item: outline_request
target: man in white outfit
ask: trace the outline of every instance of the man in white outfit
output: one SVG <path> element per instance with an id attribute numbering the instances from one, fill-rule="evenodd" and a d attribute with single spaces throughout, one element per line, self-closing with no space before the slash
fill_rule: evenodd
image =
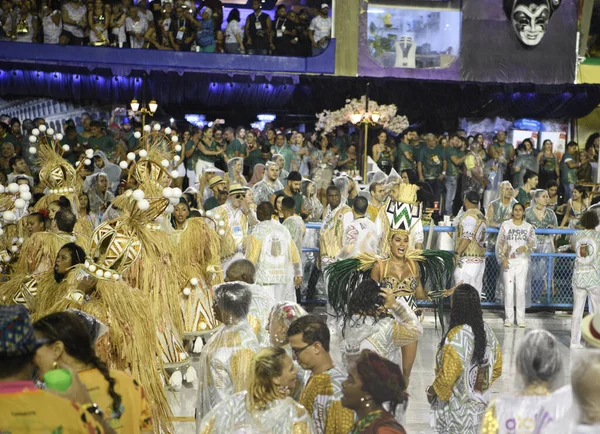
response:
<path id="1" fill-rule="evenodd" d="M 531 284 L 528 278 L 531 252 L 535 250 L 535 231 L 532 225 L 524 220 L 524 208 L 522 204 L 516 202 L 513 206 L 512 212 L 513 218 L 502 223 L 496 245 L 496 256 L 502 270 L 501 275 L 505 293 L 505 327 L 510 327 L 514 324 L 515 318 L 514 308 L 516 299 L 516 320 L 519 327 L 525 327 L 525 314 L 527 286 Z"/>
<path id="2" fill-rule="evenodd" d="M 485 267 L 485 235 L 487 227 L 486 220 L 484 216 L 479 209 L 480 195 L 474 191 L 468 191 L 465 196 L 464 201 L 464 206 L 466 211 L 457 218 L 456 226 L 455 255 L 456 267 L 454 273 L 454 281 L 472 285 L 477 290 L 481 298 L 482 290 L 482 280 Z"/>

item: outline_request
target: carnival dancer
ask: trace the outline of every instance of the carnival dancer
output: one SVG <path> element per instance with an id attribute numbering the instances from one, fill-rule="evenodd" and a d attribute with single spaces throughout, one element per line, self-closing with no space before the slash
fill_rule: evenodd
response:
<path id="1" fill-rule="evenodd" d="M 250 364 L 258 349 L 258 342 L 254 333 L 247 320 L 252 295 L 249 286 L 241 282 L 222 283 L 214 288 L 215 300 L 215 316 L 222 324 L 203 348 L 200 359 L 200 381 L 198 390 L 197 415 L 199 421 L 205 416 L 219 403 L 236 393 L 247 390 L 250 373 Z"/>
<path id="2" fill-rule="evenodd" d="M 500 265 L 504 289 L 505 327 L 511 327 L 515 320 L 514 308 L 516 303 L 516 321 L 519 327 L 525 327 L 525 306 L 530 303 L 531 292 L 530 287 L 530 256 L 535 247 L 535 232 L 533 226 L 524 220 L 524 208 L 522 204 L 515 202 L 512 214 L 513 218 L 502 223 L 497 240 L 495 255 Z"/>
<path id="3" fill-rule="evenodd" d="M 345 434 L 349 432 L 355 420 L 354 412 L 343 407 L 341 403 L 342 394 L 341 385 L 346 377 L 345 372 L 339 367 L 335 366 L 330 355 L 330 332 L 326 323 L 312 314 L 296 319 L 288 328 L 287 335 L 294 357 L 302 368 L 313 372 L 299 399 L 299 403 L 304 406 L 313 419 L 318 434 Z"/>
<path id="4" fill-rule="evenodd" d="M 248 237 L 246 252 L 246 258 L 256 266 L 256 283 L 266 289 L 277 301 L 296 301 L 296 295 L 294 287 L 299 287 L 302 282 L 302 270 L 300 257 L 295 244 L 287 229 L 278 222 L 272 219 L 274 208 L 268 201 L 258 204 L 257 211 L 257 216 L 259 223 Z"/>
<path id="5" fill-rule="evenodd" d="M 342 405 L 356 412 L 358 420 L 352 428 L 349 434 L 406 434 L 405 430 L 397 421 L 398 417 L 397 413 L 400 408 L 405 409 L 408 402 L 407 386 L 399 366 L 391 361 L 384 358 L 376 352 L 365 349 L 360 354 L 358 360 L 348 369 L 348 377 L 342 384 Z"/>
<path id="6" fill-rule="evenodd" d="M 235 260 L 241 258 L 243 254 L 243 248 L 248 232 L 248 226 L 247 209 L 244 202 L 246 191 L 240 184 L 231 184 L 229 187 L 229 196 L 226 203 L 214 209 L 210 216 L 218 220 L 224 221 L 223 231 L 219 233 L 221 240 L 221 257 L 222 269 L 226 271 L 228 265 Z"/>
<path id="7" fill-rule="evenodd" d="M 485 268 L 485 235 L 487 227 L 485 216 L 479 210 L 480 194 L 474 191 L 470 191 L 465 194 L 464 201 L 464 206 L 466 211 L 458 216 L 455 222 L 456 230 L 455 252 L 456 264 L 456 268 L 454 272 L 454 279 L 455 283 L 461 282 L 470 284 L 477 290 L 481 298 L 482 294 L 483 273 Z"/>
<path id="8" fill-rule="evenodd" d="M 575 232 L 571 237 L 571 245 L 576 255 L 573 271 L 573 297 L 574 301 L 572 317 L 571 336 L 570 348 L 581 348 L 581 324 L 584 307 L 587 298 L 590 315 L 600 311 L 600 232 L 594 229 L 600 224 L 597 214 L 593 211 L 585 211 L 581 217 L 580 224 L 585 229 Z"/>
<path id="9" fill-rule="evenodd" d="M 327 188 L 326 195 L 328 204 L 323 219 L 320 235 L 320 259 L 321 269 L 323 270 L 329 265 L 335 262 L 343 247 L 343 237 L 346 230 L 354 218 L 351 208 L 346 203 L 345 197 L 343 201 L 341 192 L 339 188 L 335 186 L 331 186 Z"/>
<path id="10" fill-rule="evenodd" d="M 283 184 L 279 181 L 280 169 L 279 165 L 275 162 L 269 160 L 265 165 L 264 177 L 263 180 L 255 184 L 253 188 L 254 196 L 254 200 L 257 204 L 265 201 L 269 201 L 271 197 L 275 192 L 284 189 Z"/>
<path id="11" fill-rule="evenodd" d="M 571 394 L 569 390 L 559 389 L 556 393 L 552 393 L 559 385 L 564 375 L 562 358 L 560 350 L 561 345 L 551 333 L 545 330 L 540 329 L 529 331 L 524 337 L 519 347 L 516 357 L 516 369 L 521 381 L 521 389 L 517 396 L 507 396 L 499 398 L 491 402 L 485 414 L 481 428 L 481 434 L 508 434 L 516 432 L 534 432 L 544 433 L 549 423 L 564 416 L 570 409 Z"/>
<path id="12" fill-rule="evenodd" d="M 289 396 L 296 386 L 296 373 L 292 360 L 282 348 L 263 348 L 252 358 L 248 391 L 240 392 L 228 397 L 214 407 L 197 425 L 197 434 L 219 434 L 238 431 L 242 426 L 244 431 L 278 434 L 312 434 L 316 432 L 308 411 Z"/>
<path id="13" fill-rule="evenodd" d="M 436 358 L 435 378 L 433 384 L 426 390 L 432 413 L 432 426 L 435 432 L 441 434 L 478 434 L 481 422 L 489 401 L 490 389 L 493 382 L 502 374 L 502 357 L 499 343 L 490 327 L 483 321 L 479 293 L 473 286 L 465 284 L 457 287 L 454 293 L 449 329 L 440 343 Z"/>
<path id="14" fill-rule="evenodd" d="M 352 214 L 354 219 L 345 230 L 342 242 L 342 249 L 337 258 L 342 259 L 355 256 L 360 253 L 365 253 L 374 255 L 378 254 L 380 244 L 379 235 L 376 225 L 367 214 L 368 200 L 363 196 L 356 197 L 352 206 Z"/>

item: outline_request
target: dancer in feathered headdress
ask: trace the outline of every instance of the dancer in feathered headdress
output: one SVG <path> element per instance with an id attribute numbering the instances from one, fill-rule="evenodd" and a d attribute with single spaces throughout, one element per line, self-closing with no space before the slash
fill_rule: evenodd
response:
<path id="1" fill-rule="evenodd" d="M 443 251 L 427 251 L 411 249 L 409 243 L 411 209 L 407 204 L 416 202 L 416 187 L 406 184 L 395 186 L 395 196 L 405 202 L 390 201 L 386 207 L 391 227 L 386 228 L 384 245 L 382 257 L 364 254 L 337 262 L 327 267 L 325 272 L 328 278 L 328 301 L 338 317 L 348 317 L 348 304 L 359 283 L 366 277 L 370 277 L 381 284 L 382 288 L 391 289 L 396 297 L 402 297 L 418 316 L 422 315 L 416 304 L 416 299 L 436 299 L 450 294 L 452 290 L 443 290 L 449 286 L 454 264 L 452 253 Z M 404 374 L 408 379 L 416 355 L 417 341 L 402 347 L 402 361 Z"/>

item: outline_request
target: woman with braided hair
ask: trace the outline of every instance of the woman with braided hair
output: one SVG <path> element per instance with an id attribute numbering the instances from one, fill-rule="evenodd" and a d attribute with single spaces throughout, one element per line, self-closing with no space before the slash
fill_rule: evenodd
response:
<path id="1" fill-rule="evenodd" d="M 89 390 L 92 400 L 98 404 L 100 408 L 104 409 L 107 421 L 118 433 L 153 433 L 153 426 L 150 411 L 143 389 L 136 381 L 123 372 L 115 370 L 109 370 L 106 365 L 95 353 L 92 337 L 87 326 L 77 313 L 71 312 L 59 312 L 45 316 L 34 323 L 34 329 L 38 337 L 47 342 L 37 350 L 34 361 L 40 372 L 41 378 L 47 372 L 56 368 L 60 362 L 72 367 L 78 374 L 81 380 Z"/>
<path id="2" fill-rule="evenodd" d="M 348 370 L 348 377 L 342 384 L 342 390 L 343 396 L 341 402 L 343 406 L 356 412 L 358 420 L 352 428 L 349 434 L 406 434 L 405 430 L 394 418 L 395 412 L 400 405 L 405 409 L 408 402 L 407 386 L 401 371 L 400 366 L 384 358 L 375 352 L 368 350 L 363 350 L 357 360 Z"/>
<path id="3" fill-rule="evenodd" d="M 490 398 L 489 390 L 493 382 L 502 374 L 502 357 L 499 343 L 493 331 L 483 320 L 479 294 L 473 286 L 464 283 L 455 289 L 453 303 L 448 331 L 440 343 L 436 358 L 435 381 L 425 390 L 432 409 L 432 425 L 436 433 L 445 433 L 478 434 L 482 419 Z"/>
<path id="4" fill-rule="evenodd" d="M 220 402 L 197 424 L 197 433 L 208 434 L 216 434 L 238 432 L 281 434 L 311 434 L 316 432 L 311 419 L 305 408 L 293 400 L 290 395 L 296 386 L 296 369 L 294 363 L 283 348 L 268 347 L 260 350 L 252 359 L 251 365 L 249 386 L 247 390 L 233 395 Z"/>

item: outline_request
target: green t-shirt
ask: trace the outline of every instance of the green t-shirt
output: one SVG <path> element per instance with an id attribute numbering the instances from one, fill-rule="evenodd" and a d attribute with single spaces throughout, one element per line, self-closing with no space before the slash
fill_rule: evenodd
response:
<path id="1" fill-rule="evenodd" d="M 404 142 L 400 142 L 397 146 L 395 154 L 395 163 L 396 169 L 399 173 L 406 169 L 414 169 L 414 163 L 407 159 L 405 153 L 407 153 L 412 157 L 414 162 L 414 153 L 416 149 Z"/>
<path id="2" fill-rule="evenodd" d="M 574 162 L 575 158 L 570 153 L 565 153 L 561 160 L 560 166 L 560 170 L 561 184 L 577 184 L 577 167 L 571 168 L 566 164 L 569 161 Z"/>
<path id="3" fill-rule="evenodd" d="M 199 152 L 199 159 L 209 162 L 213 163 L 217 161 L 220 157 L 216 155 L 206 155 L 200 151 Z M 199 141 L 210 151 L 217 151 L 217 142 L 213 140 L 212 140 L 210 144 L 206 144 L 206 142 L 202 139 Z"/>
<path id="4" fill-rule="evenodd" d="M 421 147 L 419 160 L 422 164 L 423 175 L 425 179 L 435 179 L 443 172 L 443 162 L 445 158 L 445 151 L 440 145 L 436 145 L 433 149 L 426 145 Z"/>
<path id="5" fill-rule="evenodd" d="M 94 151 L 99 150 L 105 153 L 105 154 L 109 160 L 114 160 L 117 144 L 117 142 L 111 137 L 107 135 L 102 135 L 99 137 L 90 137 L 87 139 L 88 143 L 88 147 L 94 150 Z"/>
<path id="6" fill-rule="evenodd" d="M 266 165 L 267 161 L 263 159 L 261 150 L 258 148 L 256 149 L 255 149 L 249 153 L 247 159 L 246 157 L 246 162 L 252 171 L 253 170 L 255 165 L 257 164 L 261 164 Z"/>
<path id="7" fill-rule="evenodd" d="M 208 211 L 213 209 L 219 206 L 219 204 L 217 198 L 214 196 L 212 196 L 204 202 L 204 211 Z"/>
<path id="8" fill-rule="evenodd" d="M 12 143 L 15 147 L 16 148 L 19 144 L 19 142 L 17 138 L 14 134 L 10 133 L 7 133 L 1 141 L 3 143 Z"/>
<path id="9" fill-rule="evenodd" d="M 460 174 L 460 170 L 458 166 L 453 162 L 451 157 L 458 157 L 459 159 L 465 156 L 466 152 L 458 149 L 454 147 L 450 147 L 446 149 L 447 160 L 446 158 L 447 164 L 447 176 L 457 176 Z"/>
<path id="10" fill-rule="evenodd" d="M 300 215 L 302 207 L 303 202 L 303 198 L 302 194 L 298 193 L 292 196 L 291 196 L 295 201 L 296 208 L 295 206 L 295 208 L 296 214 Z M 286 194 L 284 190 L 279 190 L 274 193 L 276 197 L 280 195 L 282 195 L 285 197 L 291 197 Z"/>
<path id="11" fill-rule="evenodd" d="M 227 148 L 226 153 L 228 157 L 236 157 L 235 153 L 237 152 L 241 155 L 238 156 L 245 157 L 246 155 L 246 145 L 242 144 L 239 140 L 235 139 L 233 140 L 228 145 L 227 143 Z"/>

